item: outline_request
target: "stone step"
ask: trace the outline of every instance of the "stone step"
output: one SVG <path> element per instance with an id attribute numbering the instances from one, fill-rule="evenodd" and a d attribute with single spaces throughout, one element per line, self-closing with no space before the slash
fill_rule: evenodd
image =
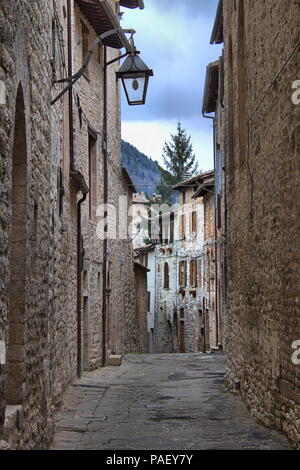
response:
<path id="1" fill-rule="evenodd" d="M 107 365 L 110 366 L 120 366 L 122 362 L 122 355 L 118 355 L 110 354 L 107 360 Z"/>

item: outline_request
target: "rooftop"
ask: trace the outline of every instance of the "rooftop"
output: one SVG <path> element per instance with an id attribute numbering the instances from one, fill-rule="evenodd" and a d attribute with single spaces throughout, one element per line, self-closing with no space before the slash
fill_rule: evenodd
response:
<path id="1" fill-rule="evenodd" d="M 178 184 L 174 186 L 173 185 L 173 189 L 179 189 L 192 185 L 193 183 L 197 183 L 206 178 L 212 176 L 214 176 L 214 170 L 212 170 L 199 174 L 196 176 L 192 178 L 185 180 Z"/>
<path id="2" fill-rule="evenodd" d="M 223 0 L 219 0 L 219 3 L 217 9 L 216 16 L 215 20 L 211 37 L 210 44 L 222 44 L 224 41 L 224 26 L 223 5 Z"/>
<path id="3" fill-rule="evenodd" d="M 203 104 L 202 110 L 203 114 L 207 113 L 211 113 L 215 112 L 216 108 L 216 104 L 218 99 L 219 81 L 219 60 L 209 64 L 207 67 L 205 83 L 204 91 Z"/>
<path id="4" fill-rule="evenodd" d="M 142 0 L 119 0 L 119 1 L 120 5 L 125 7 L 133 9 L 136 8 L 144 9 L 144 1 Z"/>
<path id="5" fill-rule="evenodd" d="M 128 186 L 132 191 L 134 193 L 136 193 L 136 189 L 128 172 L 126 168 L 127 167 L 122 166 L 122 175 L 125 180 L 126 181 Z"/>
<path id="6" fill-rule="evenodd" d="M 84 15 L 92 26 L 99 37 L 103 33 L 113 29 L 120 29 L 119 21 L 116 15 L 109 5 L 106 0 L 75 0 L 75 1 Z M 113 48 L 119 49 L 123 47 L 129 48 L 129 44 L 127 38 L 123 33 L 121 33 L 110 36 L 103 40 L 104 44 Z"/>

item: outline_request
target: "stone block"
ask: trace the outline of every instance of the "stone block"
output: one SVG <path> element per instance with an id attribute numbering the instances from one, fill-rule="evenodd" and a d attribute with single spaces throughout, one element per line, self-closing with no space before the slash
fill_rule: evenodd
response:
<path id="1" fill-rule="evenodd" d="M 122 362 L 122 355 L 116 355 L 110 354 L 107 360 L 107 366 L 120 366 Z"/>

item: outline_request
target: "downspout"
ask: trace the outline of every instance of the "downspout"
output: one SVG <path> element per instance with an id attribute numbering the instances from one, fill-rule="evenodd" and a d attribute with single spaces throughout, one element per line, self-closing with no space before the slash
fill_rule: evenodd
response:
<path id="1" fill-rule="evenodd" d="M 70 161 L 70 167 L 72 171 L 74 168 L 74 133 L 73 110 L 73 88 L 71 87 L 68 92 L 69 104 L 69 139 Z M 68 52 L 68 76 L 71 77 L 72 75 L 72 35 L 71 12 L 71 0 L 67 0 L 67 30 Z"/>
<path id="2" fill-rule="evenodd" d="M 218 255 L 217 246 L 218 248 L 217 239 L 217 214 L 216 193 L 215 196 L 215 251 L 215 308 L 216 330 L 216 345 L 218 348 L 219 340 L 219 317 L 218 288 Z M 213 122 L 213 143 L 214 159 L 214 163 L 215 179 L 216 181 L 216 124 L 215 117 L 209 116 L 203 113 L 203 117 L 207 119 L 211 119 Z"/>
<path id="3" fill-rule="evenodd" d="M 81 342 L 82 333 L 81 322 L 82 324 L 81 311 L 81 275 L 83 266 L 82 265 L 83 253 L 81 241 L 81 204 L 85 201 L 87 196 L 87 192 L 83 192 L 82 198 L 78 201 L 77 206 L 77 375 L 79 379 L 81 376 L 81 370 L 82 366 L 81 362 L 82 354 L 82 340 Z"/>
<path id="4" fill-rule="evenodd" d="M 107 322 L 108 318 L 107 305 L 107 245 L 108 247 L 107 232 L 108 229 L 107 224 L 108 182 L 107 140 L 107 47 L 104 46 L 103 91 L 104 98 L 103 117 L 103 140 L 102 144 L 103 164 L 103 193 L 104 215 L 105 224 L 104 229 L 103 252 L 103 277 L 102 300 L 102 366 L 106 365 L 107 345 Z"/>

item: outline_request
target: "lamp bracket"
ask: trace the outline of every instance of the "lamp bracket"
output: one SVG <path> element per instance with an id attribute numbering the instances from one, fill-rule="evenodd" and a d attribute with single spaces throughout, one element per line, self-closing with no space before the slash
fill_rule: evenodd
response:
<path id="1" fill-rule="evenodd" d="M 90 61 L 92 55 L 94 51 L 99 44 L 102 45 L 105 38 L 116 34 L 131 34 L 131 38 L 133 38 L 133 35 L 137 32 L 133 29 L 114 29 L 101 34 L 96 38 L 89 50 L 85 58 L 83 66 L 72 76 L 64 79 L 58 80 L 56 83 L 68 82 L 68 85 L 52 100 L 50 104 L 53 105 L 74 85 L 85 72 L 87 68 Z M 130 45 L 124 57 L 132 52 L 132 44 L 133 40 L 129 43 Z M 109 63 L 112 63 L 121 58 L 119 57 L 114 60 Z"/>

